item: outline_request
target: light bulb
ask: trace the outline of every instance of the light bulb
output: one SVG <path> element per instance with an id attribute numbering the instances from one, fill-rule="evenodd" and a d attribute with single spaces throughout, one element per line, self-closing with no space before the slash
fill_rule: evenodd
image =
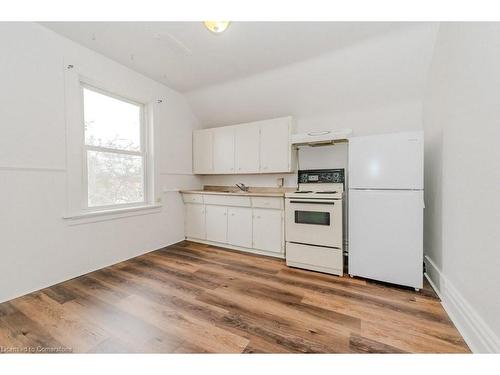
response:
<path id="1" fill-rule="evenodd" d="M 230 23 L 230 21 L 204 21 L 204 24 L 207 29 L 214 33 L 221 33 L 225 31 L 228 27 Z"/>

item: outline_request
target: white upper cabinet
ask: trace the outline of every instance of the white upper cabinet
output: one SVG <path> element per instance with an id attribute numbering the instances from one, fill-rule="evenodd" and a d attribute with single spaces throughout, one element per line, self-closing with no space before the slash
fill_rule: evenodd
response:
<path id="1" fill-rule="evenodd" d="M 287 117 L 223 127 L 195 131 L 193 138 L 193 173 L 198 174 L 234 174 L 267 173 L 284 173 L 291 172 L 295 168 L 290 139 L 292 128 L 292 117 Z"/>
<path id="2" fill-rule="evenodd" d="M 235 133 L 235 173 L 259 173 L 260 169 L 260 126 L 256 126 L 252 124 L 245 124 L 234 127 Z"/>
<path id="3" fill-rule="evenodd" d="M 235 142 L 234 131 L 234 127 L 222 127 L 213 129 L 213 163 L 214 167 L 213 169 L 215 174 L 230 174 L 234 173 Z"/>
<path id="4" fill-rule="evenodd" d="M 210 174 L 214 172 L 213 167 L 213 132 L 210 128 L 206 130 L 199 130 L 193 132 L 193 173 L 198 174 Z"/>
<path id="5" fill-rule="evenodd" d="M 291 118 L 288 117 L 263 121 L 260 122 L 260 172 L 263 173 L 289 172 L 292 168 L 291 163 L 291 148 L 290 144 L 291 126 Z"/>

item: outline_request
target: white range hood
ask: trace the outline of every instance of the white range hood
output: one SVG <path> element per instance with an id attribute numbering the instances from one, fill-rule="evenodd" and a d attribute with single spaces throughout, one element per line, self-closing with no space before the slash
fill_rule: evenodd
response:
<path id="1" fill-rule="evenodd" d="M 335 130 L 316 131 L 304 133 L 292 134 L 291 139 L 291 143 L 296 146 L 303 145 L 315 146 L 330 145 L 335 143 L 335 141 L 342 140 L 346 140 L 351 133 L 352 135 L 352 129 L 339 129 Z"/>

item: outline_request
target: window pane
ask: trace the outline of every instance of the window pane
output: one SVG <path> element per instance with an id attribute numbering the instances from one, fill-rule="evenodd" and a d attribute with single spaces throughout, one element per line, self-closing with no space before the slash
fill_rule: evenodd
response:
<path id="1" fill-rule="evenodd" d="M 105 152 L 92 151 L 88 150 L 87 155 L 88 179 L 88 207 L 144 202 L 143 157 L 139 156 L 118 154 Z"/>
<path id="2" fill-rule="evenodd" d="M 140 151 L 141 147 L 141 107 L 97 92 L 83 87 L 84 106 L 85 141 L 87 145 L 134 151 Z"/>

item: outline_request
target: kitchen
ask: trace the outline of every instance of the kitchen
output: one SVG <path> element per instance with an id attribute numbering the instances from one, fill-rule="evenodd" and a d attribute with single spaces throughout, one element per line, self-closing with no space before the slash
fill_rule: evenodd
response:
<path id="1" fill-rule="evenodd" d="M 185 224 L 187 240 L 286 259 L 286 265 L 343 276 L 345 263 L 349 264 L 347 274 L 413 287 L 417 291 L 423 287 L 423 134 L 418 132 L 359 137 L 354 137 L 351 129 L 344 129 L 294 134 L 293 117 L 275 119 L 197 131 L 193 132 L 193 171 L 200 174 L 216 174 L 294 173 L 297 183 L 296 187 L 246 187 L 243 183 L 232 186 L 205 186 L 204 190 L 181 190 L 186 208 Z M 332 164 L 336 158 L 322 157 L 322 164 L 329 164 L 325 169 L 319 164 L 313 165 L 301 148 L 306 147 L 322 148 L 345 145 L 333 153 L 348 153 L 337 157 L 348 161 L 347 167 Z M 295 169 L 299 166 L 311 165 L 310 169 Z M 277 185 L 283 185 L 283 180 L 278 178 Z"/>
<path id="2" fill-rule="evenodd" d="M 230 354 L 270 353 L 379 354 L 414 353 L 499 353 L 497 221 L 498 111 L 496 101 L 499 23 L 324 21 L 245 22 L 236 21 L 0 22 L 3 135 L 0 139 L 2 258 L 0 265 L 0 352 Z"/>

